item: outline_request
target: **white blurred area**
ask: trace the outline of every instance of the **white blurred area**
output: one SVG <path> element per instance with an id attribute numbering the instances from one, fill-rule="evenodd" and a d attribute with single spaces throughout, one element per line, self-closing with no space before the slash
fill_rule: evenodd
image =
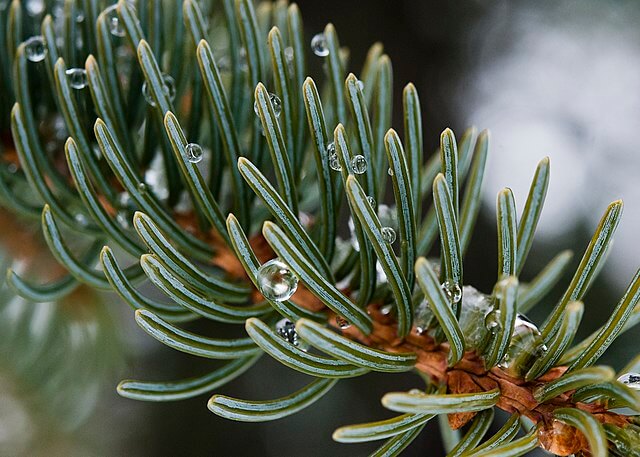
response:
<path id="1" fill-rule="evenodd" d="M 546 2 L 531 4 L 502 2 L 472 31 L 467 58 L 471 63 L 459 103 L 466 124 L 491 129 L 492 140 L 483 197 L 488 208 L 495 208 L 496 193 L 506 185 L 514 190 L 519 213 L 524 203 L 537 162 L 546 155 L 551 158 L 551 174 L 549 190 L 537 233 L 537 240 L 552 243 L 562 237 L 570 237 L 580 224 L 593 231 L 608 203 L 619 198 L 624 198 L 625 209 L 604 274 L 619 287 L 626 285 L 640 263 L 637 239 L 640 228 L 640 50 L 640 4 L 636 2 L 562 2 L 558 4 Z"/>

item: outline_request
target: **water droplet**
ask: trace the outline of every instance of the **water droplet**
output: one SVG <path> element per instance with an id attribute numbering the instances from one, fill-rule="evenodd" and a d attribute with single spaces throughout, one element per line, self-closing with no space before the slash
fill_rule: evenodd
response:
<path id="1" fill-rule="evenodd" d="M 259 268 L 257 276 L 259 289 L 264 297 L 270 300 L 281 302 L 287 300 L 295 293 L 298 283 L 298 279 L 284 262 L 277 258 L 269 261 L 264 264 Z"/>
<path id="2" fill-rule="evenodd" d="M 75 214 L 74 218 L 77 224 L 82 227 L 86 227 L 88 225 L 88 221 L 87 217 L 83 214 L 82 213 L 78 213 L 76 214 Z"/>
<path id="3" fill-rule="evenodd" d="M 239 60 L 238 64 L 241 72 L 248 72 L 249 68 L 246 49 L 242 46 L 239 51 Z"/>
<path id="4" fill-rule="evenodd" d="M 484 322 L 486 327 L 490 332 L 494 334 L 501 330 L 500 311 L 493 308 L 489 313 L 486 314 Z"/>
<path id="5" fill-rule="evenodd" d="M 459 323 L 465 337 L 465 342 L 468 348 L 478 348 L 488 333 L 488 329 L 483 325 L 478 324 L 485 322 L 485 316 L 493 309 L 492 305 L 492 301 L 490 297 L 480 292 L 472 286 L 464 286 L 460 308 L 460 314 Z M 438 262 L 438 270 L 441 264 Z"/>
<path id="6" fill-rule="evenodd" d="M 139 183 L 138 186 L 138 190 L 143 193 L 147 191 L 147 187 L 145 183 Z"/>
<path id="7" fill-rule="evenodd" d="M 415 388 L 408 390 L 408 394 L 413 395 L 421 395 L 423 392 L 420 390 L 416 388 Z"/>
<path id="8" fill-rule="evenodd" d="M 129 193 L 125 191 L 123 191 L 117 195 L 117 199 L 118 205 L 122 208 L 129 208 L 132 203 L 132 201 L 131 197 Z"/>
<path id="9" fill-rule="evenodd" d="M 71 68 L 64 71 L 67 76 L 71 87 L 78 90 L 85 88 L 87 85 L 87 77 L 86 70 L 81 68 Z"/>
<path id="10" fill-rule="evenodd" d="M 231 60 L 229 56 L 225 55 L 216 60 L 216 65 L 219 72 L 230 72 L 231 70 Z"/>
<path id="11" fill-rule="evenodd" d="M 443 289 L 450 303 L 457 303 L 461 300 L 462 296 L 462 290 L 457 283 L 450 283 L 449 281 L 445 281 L 441 286 Z"/>
<path id="12" fill-rule="evenodd" d="M 636 373 L 626 373 L 618 378 L 618 381 L 636 390 L 640 390 L 640 374 Z"/>
<path id="13" fill-rule="evenodd" d="M 391 227 L 395 229 L 398 227 L 397 212 L 395 205 L 390 206 L 385 204 L 381 204 L 378 206 L 378 210 L 377 214 L 379 219 L 382 226 L 387 226 Z"/>
<path id="14" fill-rule="evenodd" d="M 287 62 L 289 63 L 293 62 L 294 56 L 294 51 L 293 47 L 289 46 L 284 49 L 284 55 Z"/>
<path id="15" fill-rule="evenodd" d="M 354 172 L 354 173 L 358 174 L 362 174 L 366 172 L 367 168 L 367 164 L 366 160 L 364 156 L 359 154 L 354 156 L 351 161 L 351 165 Z"/>
<path id="16" fill-rule="evenodd" d="M 273 107 L 274 113 L 276 117 L 279 117 L 282 111 L 282 103 L 280 99 L 276 94 L 270 93 L 269 98 Z M 259 113 L 258 104 L 256 100 L 254 103 L 254 111 L 257 116 L 259 116 Z"/>
<path id="17" fill-rule="evenodd" d="M 75 18 L 76 23 L 80 23 L 84 22 L 85 19 L 85 15 L 83 11 L 81 10 L 77 10 Z"/>
<path id="18" fill-rule="evenodd" d="M 29 37 L 25 42 L 25 54 L 27 59 L 32 62 L 39 62 L 44 60 L 46 53 L 46 48 L 43 37 L 40 35 Z"/>
<path id="19" fill-rule="evenodd" d="M 199 144 L 193 143 L 188 143 L 185 148 L 185 152 L 188 160 L 192 163 L 197 163 L 201 161 L 203 157 L 203 152 L 202 148 Z"/>
<path id="20" fill-rule="evenodd" d="M 363 91 L 364 89 L 364 85 L 363 81 L 359 80 L 357 80 L 357 84 L 359 89 L 361 90 L 359 91 Z"/>
<path id="21" fill-rule="evenodd" d="M 389 176 L 393 176 L 394 174 L 393 170 L 390 166 L 387 171 L 387 173 Z"/>
<path id="22" fill-rule="evenodd" d="M 430 307 L 428 302 L 425 297 L 416 308 L 414 312 L 414 324 L 416 328 L 416 332 L 420 335 L 424 334 L 428 330 L 432 324 L 434 317 L 434 315 Z"/>
<path id="23" fill-rule="evenodd" d="M 329 165 L 332 170 L 337 171 L 341 171 L 342 167 L 339 161 L 337 153 L 333 152 L 335 153 L 330 154 L 329 159 Z"/>
<path id="24" fill-rule="evenodd" d="M 112 35 L 119 37 L 123 37 L 127 34 L 125 30 L 121 23 L 119 16 L 117 12 L 117 3 L 104 10 L 106 17 L 106 21 L 108 25 L 109 30 Z"/>
<path id="25" fill-rule="evenodd" d="M 29 15 L 33 16 L 37 16 L 43 13 L 45 9 L 45 0 L 28 0 L 25 4 L 26 9 Z"/>
<path id="26" fill-rule="evenodd" d="M 7 171 L 12 174 L 14 174 L 18 171 L 18 167 L 17 164 L 13 163 L 9 163 L 7 167 Z"/>
<path id="27" fill-rule="evenodd" d="M 382 227 L 381 229 L 381 233 L 383 240 L 387 243 L 392 244 L 395 242 L 396 238 L 396 233 L 394 229 L 390 227 Z"/>
<path id="28" fill-rule="evenodd" d="M 175 98 L 176 94 L 175 80 L 169 75 L 165 74 L 161 77 L 163 77 L 163 91 L 168 97 L 172 102 Z M 143 95 L 148 104 L 154 107 L 156 106 L 155 100 L 147 82 L 145 81 L 142 86 Z"/>
<path id="29" fill-rule="evenodd" d="M 303 350 L 307 351 L 308 345 L 302 340 L 301 340 L 295 329 L 295 324 L 287 319 L 285 318 L 277 322 L 275 326 L 276 331 L 280 337 L 289 343 Z"/>
<path id="30" fill-rule="evenodd" d="M 309 229 L 313 226 L 314 220 L 313 216 L 311 214 L 301 211 L 299 211 L 298 216 L 298 218 L 301 224 L 304 228 Z"/>
<path id="31" fill-rule="evenodd" d="M 340 316 L 337 316 L 336 314 L 335 321 L 339 328 L 344 329 L 349 328 L 351 325 L 347 320 Z"/>
<path id="32" fill-rule="evenodd" d="M 533 362 L 534 358 L 542 356 L 547 349 L 543 343 L 541 333 L 536 325 L 523 315 L 519 314 L 515 318 L 514 328 L 508 350 L 498 366 L 514 377 L 522 376 L 528 369 Z M 517 360 L 524 362 L 530 366 L 518 366 L 513 362 Z M 523 359 L 522 355 L 529 355 Z"/>
<path id="33" fill-rule="evenodd" d="M 352 217 L 350 216 L 348 220 L 348 226 L 350 233 L 350 242 L 352 246 L 355 251 L 359 252 L 360 248 L 358 239 L 355 232 L 355 225 Z"/>
<path id="34" fill-rule="evenodd" d="M 120 226 L 124 229 L 128 229 L 129 227 L 129 222 L 127 213 L 124 211 L 119 211 L 116 215 L 116 220 Z"/>
<path id="35" fill-rule="evenodd" d="M 326 37 L 324 33 L 319 33 L 314 35 L 311 41 L 311 48 L 314 54 L 321 57 L 325 57 L 329 55 L 329 50 L 327 41 Z"/>
<path id="36" fill-rule="evenodd" d="M 375 207 L 376 203 L 375 199 L 371 196 L 366 196 L 367 200 L 372 207 Z"/>
<path id="37" fill-rule="evenodd" d="M 380 308 L 380 313 L 383 315 L 387 316 L 391 314 L 393 307 L 391 304 L 388 304 L 381 307 Z"/>

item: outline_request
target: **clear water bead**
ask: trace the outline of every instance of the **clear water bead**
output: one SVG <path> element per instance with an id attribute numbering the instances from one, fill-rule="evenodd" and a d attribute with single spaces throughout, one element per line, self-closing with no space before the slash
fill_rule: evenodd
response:
<path id="1" fill-rule="evenodd" d="M 74 89 L 80 90 L 87 86 L 87 74 L 85 69 L 79 68 L 71 68 L 64 71 L 69 81 L 70 86 Z"/>
<path id="2" fill-rule="evenodd" d="M 298 279 L 284 262 L 277 258 L 269 261 L 264 264 L 259 268 L 257 276 L 260 291 L 264 297 L 271 300 L 280 302 L 288 300 L 294 294 L 297 289 L 298 283 Z"/>
<path id="3" fill-rule="evenodd" d="M 294 56 L 294 51 L 293 47 L 289 46 L 284 49 L 284 55 L 287 62 L 289 63 L 293 62 Z"/>
<path id="4" fill-rule="evenodd" d="M 40 35 L 29 37 L 25 42 L 25 54 L 27 59 L 32 62 L 39 62 L 44 60 L 46 53 L 46 48 L 44 38 Z"/>
<path id="5" fill-rule="evenodd" d="M 450 303 L 457 303 L 461 300 L 462 296 L 462 290 L 457 283 L 451 283 L 448 281 L 446 281 L 441 285 Z"/>
<path id="6" fill-rule="evenodd" d="M 347 320 L 340 316 L 336 316 L 335 320 L 338 327 L 342 329 L 346 329 L 350 327 L 351 325 Z"/>
<path id="7" fill-rule="evenodd" d="M 367 200 L 372 207 L 375 207 L 376 203 L 376 200 L 371 196 L 366 196 Z"/>
<path id="8" fill-rule="evenodd" d="M 394 229 L 390 227 L 382 227 L 381 232 L 382 237 L 384 241 L 390 244 L 394 243 L 396 239 L 396 233 Z"/>
<path id="9" fill-rule="evenodd" d="M 329 165 L 332 170 L 337 171 L 341 171 L 342 167 L 339 161 L 338 156 L 336 152 L 334 152 L 329 155 Z"/>
<path id="10" fill-rule="evenodd" d="M 106 14 L 107 22 L 108 27 L 111 34 L 118 37 L 123 37 L 127 34 L 125 30 L 121 23 L 119 16 L 117 12 L 117 3 L 105 9 L 104 12 Z"/>
<path id="11" fill-rule="evenodd" d="M 359 252 L 360 248 L 358 239 L 355 230 L 355 225 L 352 217 L 349 217 L 348 222 L 348 226 L 350 233 L 350 242 L 352 246 L 355 251 Z"/>
<path id="12" fill-rule="evenodd" d="M 88 221 L 87 217 L 83 214 L 82 213 L 78 213 L 76 214 L 75 214 L 74 218 L 77 224 L 82 227 L 86 227 L 88 225 Z"/>
<path id="13" fill-rule="evenodd" d="M 295 324 L 287 319 L 285 318 L 277 322 L 275 326 L 276 331 L 280 337 L 289 343 L 300 348 L 300 349 L 305 350 L 309 347 L 303 340 L 301 340 L 295 329 Z"/>
<path id="14" fill-rule="evenodd" d="M 361 90 L 359 91 L 363 91 L 364 89 L 364 85 L 363 81 L 359 80 L 357 80 L 357 84 L 359 89 Z"/>
<path id="15" fill-rule="evenodd" d="M 389 176 L 393 176 L 394 174 L 393 170 L 390 166 L 387 171 L 387 173 Z"/>
<path id="16" fill-rule="evenodd" d="M 367 168 L 367 163 L 365 157 L 362 155 L 358 154 L 353 157 L 351 161 L 351 166 L 355 174 L 362 174 L 366 172 Z"/>
<path id="17" fill-rule="evenodd" d="M 397 210 L 395 205 L 390 206 L 385 204 L 381 204 L 378 206 L 378 210 L 377 214 L 379 219 L 382 226 L 388 226 L 394 228 L 394 229 L 398 227 Z"/>
<path id="18" fill-rule="evenodd" d="M 393 307 L 391 304 L 388 304 L 383 306 L 379 309 L 381 314 L 387 316 L 391 314 Z"/>
<path id="19" fill-rule="evenodd" d="M 126 229 L 130 228 L 129 222 L 128 215 L 125 211 L 119 211 L 116 215 L 116 222 L 124 229 Z"/>
<path id="20" fill-rule="evenodd" d="M 468 348 L 478 348 L 488 333 L 488 329 L 483 325 L 478 325 L 485 320 L 485 316 L 492 310 L 492 301 L 490 297 L 480 292 L 472 286 L 464 286 L 461 300 L 459 324 L 462 331 L 465 337 L 465 343 Z"/>
<path id="21" fill-rule="evenodd" d="M 514 377 L 522 376 L 527 371 L 529 367 L 521 366 L 516 366 L 515 361 L 519 359 L 524 362 L 527 361 L 532 363 L 532 357 L 540 357 L 547 351 L 547 347 L 543 344 L 541 333 L 536 325 L 523 315 L 519 314 L 515 318 L 514 328 L 509 347 L 505 355 L 498 365 L 501 368 Z M 526 358 L 521 357 L 528 354 Z"/>
<path id="22" fill-rule="evenodd" d="M 33 16 L 37 16 L 41 14 L 45 11 L 45 0 L 27 0 L 24 4 L 29 15 Z"/>
<path id="23" fill-rule="evenodd" d="M 276 94 L 270 93 L 269 96 L 271 103 L 273 107 L 274 113 L 276 117 L 279 117 L 282 111 L 282 103 L 280 99 Z M 254 103 L 254 111 L 257 116 L 259 116 L 259 113 L 258 104 L 256 100 Z"/>
<path id="24" fill-rule="evenodd" d="M 434 315 L 430 307 L 427 299 L 425 297 L 420 303 L 414 310 L 414 324 L 416 328 L 416 332 L 420 335 L 424 334 L 428 330 L 432 323 L 434 318 Z"/>
<path id="25" fill-rule="evenodd" d="M 192 163 L 197 163 L 201 161 L 203 157 L 203 152 L 202 147 L 198 144 L 194 143 L 190 143 L 185 146 L 185 152 L 188 160 Z"/>
<path id="26" fill-rule="evenodd" d="M 484 321 L 485 326 L 487 330 L 494 334 L 500 331 L 502 327 L 500 320 L 500 311 L 495 309 L 491 309 L 486 315 Z"/>
<path id="27" fill-rule="evenodd" d="M 319 33 L 314 35 L 311 41 L 311 48 L 314 54 L 321 57 L 325 57 L 329 55 L 330 52 L 328 46 L 326 37 L 324 33 Z"/>
<path id="28" fill-rule="evenodd" d="M 175 100 L 176 92 L 175 82 L 173 78 L 169 75 L 163 74 L 163 91 L 168 97 L 171 101 Z M 145 99 L 148 104 L 154 107 L 157 106 L 150 89 L 149 86 L 145 80 L 142 86 L 142 92 Z"/>
<path id="29" fill-rule="evenodd" d="M 626 385 L 631 388 L 636 390 L 640 390 L 640 373 L 626 373 L 618 378 L 618 381 Z"/>

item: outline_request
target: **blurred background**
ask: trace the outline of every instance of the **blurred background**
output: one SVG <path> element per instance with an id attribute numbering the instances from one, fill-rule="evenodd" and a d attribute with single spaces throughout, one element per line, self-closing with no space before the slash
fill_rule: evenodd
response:
<path id="1" fill-rule="evenodd" d="M 336 26 L 342 45 L 351 48 L 351 71 L 360 69 L 370 44 L 380 40 L 394 63 L 395 127 L 401 130 L 401 90 L 409 80 L 416 84 L 422 101 L 426 154 L 437 149 L 440 131 L 449 126 L 460 135 L 470 124 L 493 132 L 483 197 L 484 205 L 465 265 L 465 282 L 490 293 L 496 270 L 495 195 L 504 186 L 512 187 L 521 211 L 537 161 L 548 155 L 551 159 L 551 183 L 536 239 L 522 277 L 526 282 L 562 248 L 574 249 L 576 265 L 609 201 L 624 198 L 626 211 L 607 264 L 586 299 L 586 314 L 579 338 L 591 332 L 608 317 L 640 263 L 637 235 L 640 228 L 640 156 L 636 129 L 640 123 L 640 3 L 630 0 L 530 1 L 498 0 L 438 1 L 424 0 L 299 0 L 309 39 L 330 21 Z M 114 385 L 124 377 L 159 380 L 194 376 L 211 368 L 199 359 L 164 348 L 136 327 L 131 311 L 112 295 L 97 301 L 87 293 L 73 298 L 84 306 L 55 305 L 64 309 L 54 328 L 42 329 L 31 316 L 50 312 L 40 305 L 27 307 L 17 299 L 9 299 L 0 316 L 0 455 L 131 456 L 164 455 L 269 456 L 365 456 L 376 446 L 336 444 L 331 439 L 332 430 L 341 425 L 391 416 L 378 403 L 383 392 L 420 386 L 420 379 L 411 375 L 374 375 L 342 382 L 312 408 L 274 423 L 250 424 L 227 422 L 208 412 L 205 397 L 168 404 L 140 403 L 117 396 Z M 265 357 L 249 373 L 219 390 L 234 396 L 259 399 L 287 394 L 304 384 L 303 377 Z M 619 368 L 638 352 L 637 339 L 640 335 L 637 328 L 620 337 L 601 362 Z M 406 456 L 442 455 L 434 421 L 405 452 Z M 41 342 L 35 351 L 23 355 L 10 332 L 20 326 L 30 326 L 31 338 Z M 55 345 L 52 335 L 69 339 L 73 352 L 57 351 L 57 358 L 40 356 Z M 562 290 L 558 290 L 528 317 L 539 323 Z M 0 242 L 18 236 L 4 220 Z M 4 252 L 19 268 L 30 269 L 13 254 Z M 201 331 L 215 333 L 215 325 Z"/>

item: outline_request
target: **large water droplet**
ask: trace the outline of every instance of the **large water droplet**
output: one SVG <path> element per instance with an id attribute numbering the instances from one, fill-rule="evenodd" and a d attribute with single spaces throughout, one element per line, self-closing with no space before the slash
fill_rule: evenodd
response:
<path id="1" fill-rule="evenodd" d="M 231 60 L 230 56 L 226 55 L 224 55 L 217 59 L 216 64 L 218 71 L 226 73 L 231 71 Z"/>
<path id="2" fill-rule="evenodd" d="M 25 42 L 25 54 L 27 59 L 32 62 L 39 62 L 44 60 L 46 53 L 46 48 L 43 37 L 39 35 L 28 38 Z"/>
<path id="3" fill-rule="evenodd" d="M 386 316 L 390 315 L 393 309 L 393 306 L 390 304 L 388 304 L 383 306 L 379 309 L 381 314 Z"/>
<path id="4" fill-rule="evenodd" d="M 172 102 L 175 98 L 176 94 L 175 81 L 170 75 L 165 74 L 161 77 L 163 78 L 163 83 L 162 90 L 168 97 Z M 142 92 L 144 97 L 148 104 L 154 107 L 157 105 L 153 97 L 152 91 L 150 90 L 149 86 L 145 80 L 142 86 Z"/>
<path id="5" fill-rule="evenodd" d="M 355 174 L 362 174 L 366 172 L 367 168 L 367 163 L 365 157 L 359 154 L 354 156 L 351 160 L 351 166 Z"/>
<path id="6" fill-rule="evenodd" d="M 329 50 L 327 41 L 326 37 L 324 33 L 319 33 L 314 35 L 311 41 L 311 48 L 314 54 L 321 57 L 325 57 L 329 55 Z"/>
<path id="7" fill-rule="evenodd" d="M 500 320 L 500 311 L 496 309 L 492 309 L 491 311 L 487 313 L 484 320 L 485 326 L 490 332 L 494 334 L 500 331 L 502 327 Z"/>
<path id="8" fill-rule="evenodd" d="M 506 371 L 511 375 L 515 377 L 519 377 L 526 373 L 534 357 L 541 357 L 548 350 L 543 343 L 541 333 L 536 325 L 523 315 L 519 314 L 515 318 L 514 328 L 508 350 L 498 366 Z M 527 366 L 516 366 L 515 360 L 519 360 L 522 365 L 525 361 Z"/>
<path id="9" fill-rule="evenodd" d="M 289 343 L 301 349 L 306 351 L 308 345 L 304 341 L 300 339 L 295 329 L 295 324 L 287 319 L 285 318 L 277 322 L 275 328 L 279 336 Z"/>
<path id="10" fill-rule="evenodd" d="M 245 47 L 241 47 L 239 51 L 239 59 L 238 64 L 241 72 L 248 72 L 249 68 L 247 54 Z"/>
<path id="11" fill-rule="evenodd" d="M 130 228 L 128 215 L 126 211 L 119 211 L 116 215 L 116 221 L 123 229 L 127 229 Z"/>
<path id="12" fill-rule="evenodd" d="M 289 46 L 284 49 L 284 53 L 285 59 L 289 62 L 293 61 L 294 55 L 294 51 L 293 47 Z"/>
<path id="13" fill-rule="evenodd" d="M 376 203 L 376 200 L 371 196 L 366 196 L 367 200 L 372 207 L 375 207 Z"/>
<path id="14" fill-rule="evenodd" d="M 394 229 L 390 227 L 382 227 L 381 229 L 381 233 L 383 240 L 387 243 L 391 244 L 395 242 L 396 238 L 396 233 Z"/>
<path id="15" fill-rule="evenodd" d="M 25 5 L 26 9 L 29 15 L 33 16 L 37 16 L 43 13 L 45 9 L 45 0 L 26 0 Z"/>
<path id="16" fill-rule="evenodd" d="M 270 93 L 269 98 L 273 107 L 274 113 L 276 117 L 279 117 L 282 111 L 282 103 L 280 99 L 276 94 Z M 255 114 L 259 116 L 259 110 L 257 101 L 255 101 L 254 104 L 254 110 Z"/>
<path id="17" fill-rule="evenodd" d="M 355 230 L 355 225 L 352 217 L 349 217 L 348 222 L 348 226 L 350 233 L 350 241 L 352 246 L 355 251 L 359 252 L 360 248 L 358 239 Z"/>
<path id="18" fill-rule="evenodd" d="M 468 348 L 478 348 L 488 333 L 487 328 L 482 324 L 487 314 L 492 308 L 492 302 L 490 297 L 480 292 L 471 286 L 464 286 L 460 308 L 460 312 L 459 325 L 465 337 L 465 342 Z M 439 269 L 440 264 L 439 261 L 437 264 Z"/>
<path id="19" fill-rule="evenodd" d="M 201 161 L 203 157 L 203 152 L 202 147 L 198 144 L 194 143 L 190 143 L 185 146 L 185 152 L 188 160 L 192 163 L 197 163 Z"/>
<path id="20" fill-rule="evenodd" d="M 82 213 L 76 213 L 74 217 L 75 220 L 78 225 L 82 227 L 86 227 L 88 224 L 88 220 L 86 216 Z"/>
<path id="21" fill-rule="evenodd" d="M 433 321 L 434 315 L 430 307 L 428 302 L 425 297 L 415 309 L 414 314 L 414 324 L 416 328 L 416 332 L 421 335 L 427 332 Z"/>
<path id="22" fill-rule="evenodd" d="M 636 390 L 640 390 L 640 374 L 636 373 L 626 373 L 618 378 L 618 381 L 626 385 L 631 388 Z"/>
<path id="23" fill-rule="evenodd" d="M 377 214 L 379 219 L 382 226 L 388 226 L 395 229 L 398 227 L 397 210 L 395 205 L 390 206 L 385 204 L 381 204 L 378 206 L 378 210 Z"/>
<path id="24" fill-rule="evenodd" d="M 393 176 L 394 174 L 393 170 L 390 166 L 387 171 L 387 173 L 389 176 Z"/>
<path id="25" fill-rule="evenodd" d="M 451 283 L 448 281 L 446 281 L 441 285 L 450 303 L 457 303 L 461 300 L 462 296 L 462 290 L 457 283 Z"/>
<path id="26" fill-rule="evenodd" d="M 338 316 L 336 315 L 335 319 L 336 323 L 340 329 L 346 329 L 350 327 L 351 325 L 347 320 L 340 316 Z"/>
<path id="27" fill-rule="evenodd" d="M 85 69 L 81 68 L 70 68 L 65 71 L 65 73 L 69 81 L 69 85 L 74 89 L 80 90 L 87 86 L 87 74 Z"/>
<path id="28" fill-rule="evenodd" d="M 117 12 L 117 3 L 103 10 L 106 16 L 106 20 L 110 33 L 115 36 L 119 37 L 123 37 L 127 34 L 120 20 L 119 16 Z"/>
<path id="29" fill-rule="evenodd" d="M 296 291 L 298 283 L 298 279 L 285 263 L 277 258 L 269 261 L 264 264 L 259 268 L 257 276 L 259 289 L 264 297 L 271 300 L 280 302 L 288 300 Z"/>
<path id="30" fill-rule="evenodd" d="M 342 169 L 338 156 L 336 152 L 335 144 L 332 142 L 327 146 L 327 151 L 329 155 L 329 165 L 332 170 L 337 171 L 341 171 Z"/>

